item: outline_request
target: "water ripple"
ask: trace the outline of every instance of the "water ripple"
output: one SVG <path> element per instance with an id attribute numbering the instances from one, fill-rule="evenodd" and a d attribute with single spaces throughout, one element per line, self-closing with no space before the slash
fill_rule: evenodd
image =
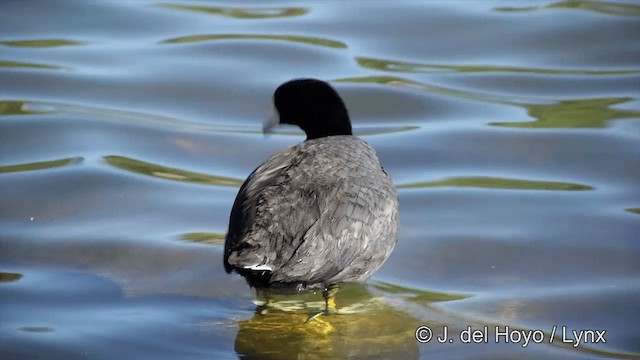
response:
<path id="1" fill-rule="evenodd" d="M 36 40 L 28 40 L 6 41 L 0 41 L 0 45 L 15 47 L 24 47 L 47 48 L 56 47 L 71 46 L 86 45 L 86 42 L 70 40 L 62 39 L 40 39 Z"/>
<path id="2" fill-rule="evenodd" d="M 403 298 L 409 301 L 420 303 L 427 303 L 460 300 L 470 297 L 470 295 L 466 295 L 431 291 L 424 290 L 402 286 L 395 284 L 380 281 L 370 284 L 375 288 L 391 294 L 397 294 L 402 295 Z"/>
<path id="3" fill-rule="evenodd" d="M 37 63 L 21 62 L 9 60 L 0 60 L 0 68 L 29 68 L 48 69 L 57 70 L 64 69 L 68 69 L 68 68 L 61 66 L 47 64 Z"/>
<path id="4" fill-rule="evenodd" d="M 336 82 L 353 83 L 370 83 L 400 87 L 411 88 L 431 93 L 456 96 L 457 97 L 502 104 L 517 104 L 513 101 L 506 98 L 494 95 L 470 92 L 441 86 L 433 85 L 427 83 L 401 77 L 393 76 L 360 76 L 356 77 L 341 78 L 332 80 Z"/>
<path id="5" fill-rule="evenodd" d="M 17 281 L 23 278 L 23 275 L 19 273 L 9 272 L 0 272 L 0 283 L 4 283 L 13 282 Z"/>
<path id="6" fill-rule="evenodd" d="M 637 208 L 628 208 L 624 209 L 625 211 L 630 212 L 636 214 L 640 214 L 640 207 L 635 207 Z"/>
<path id="7" fill-rule="evenodd" d="M 160 42 L 162 44 L 190 43 L 199 42 L 221 40 L 267 40 L 284 41 L 333 48 L 338 48 L 343 49 L 348 47 L 344 42 L 324 38 L 303 36 L 291 35 L 259 34 L 201 34 L 167 39 Z"/>
<path id="8" fill-rule="evenodd" d="M 410 125 L 404 126 L 354 126 L 353 131 L 354 134 L 360 136 L 365 136 L 380 135 L 412 131 L 420 129 L 420 126 Z M 285 126 L 283 129 L 274 131 L 271 133 L 272 135 L 295 136 L 299 136 L 304 135 L 304 132 L 298 129 L 292 130 L 287 130 Z M 257 131 L 251 131 L 251 133 L 258 133 L 262 134 L 261 130 Z M 245 131 L 248 133 L 250 131 Z"/>
<path id="9" fill-rule="evenodd" d="M 640 16 L 640 6 L 637 5 L 602 1 L 584 1 L 568 0 L 553 3 L 541 6 L 521 7 L 502 7 L 494 8 L 495 11 L 508 12 L 517 12 L 536 11 L 554 9 L 573 9 L 590 11 L 602 14 L 624 16 Z"/>
<path id="10" fill-rule="evenodd" d="M 202 243 L 216 245 L 220 245 L 224 243 L 225 238 L 225 234 L 221 233 L 201 232 L 192 232 L 188 233 L 184 233 L 179 236 L 179 239 L 185 241 L 189 242 Z"/>
<path id="11" fill-rule="evenodd" d="M 349 312 L 344 311 L 338 316 L 326 316 L 311 322 L 307 322 L 311 305 L 321 310 L 323 302 L 319 301 L 315 303 L 308 302 L 299 306 L 303 311 L 270 311 L 264 315 L 257 313 L 250 319 L 239 321 L 237 326 L 238 330 L 234 346 L 237 353 L 247 358 L 294 359 L 308 358 L 315 359 L 397 358 L 408 359 L 419 359 L 419 348 L 414 336 L 415 329 L 419 326 L 419 320 L 370 296 L 351 306 L 343 306 L 340 310 L 355 309 Z M 220 328 L 220 324 L 215 324 L 215 328 Z"/>
<path id="12" fill-rule="evenodd" d="M 269 19 L 302 16 L 308 13 L 311 9 L 302 7 L 231 7 L 190 5 L 166 3 L 161 3 L 156 5 L 164 8 L 189 11 L 215 15 L 239 19 Z"/>
<path id="13" fill-rule="evenodd" d="M 0 166 L 0 173 L 11 173 L 40 170 L 54 168 L 62 167 L 73 164 L 78 164 L 82 163 L 84 159 L 81 157 L 74 157 L 68 158 L 48 161 L 36 162 L 13 165 L 8 165 Z"/>
<path id="14" fill-rule="evenodd" d="M 33 107 L 29 102 L 13 100 L 0 100 L 0 116 L 11 115 L 25 115 L 46 114 L 50 114 L 54 112 L 48 109 L 38 109 L 38 106 Z"/>
<path id="15" fill-rule="evenodd" d="M 494 73 L 498 72 L 517 73 L 540 74 L 563 75 L 614 75 L 639 74 L 640 70 L 581 70 L 561 69 L 531 68 L 502 66 L 484 65 L 446 65 L 389 60 L 366 57 L 356 57 L 356 61 L 361 67 L 383 71 L 405 73 L 485 73 L 489 72 Z"/>
<path id="16" fill-rule="evenodd" d="M 142 112 L 116 109 L 112 108 L 90 106 L 59 102 L 43 101 L 8 100 L 0 100 L 0 116 L 25 115 L 44 115 L 64 113 L 64 114 L 87 115 L 96 120 L 103 119 L 111 123 L 146 124 L 155 127 L 161 126 L 189 131 L 195 131 L 199 133 L 210 133 L 215 132 L 244 134 L 249 133 L 261 134 L 263 132 L 256 126 L 255 130 L 245 127 L 247 126 L 203 123 Z"/>
<path id="17" fill-rule="evenodd" d="M 434 355 L 444 358 L 523 358 L 638 357 L 640 340 L 630 323 L 637 323 L 638 269 L 639 169 L 637 165 L 640 110 L 638 92 L 640 42 L 633 40 L 640 6 L 632 0 L 583 1 L 419 2 L 232 2 L 184 0 L 147 0 L 140 2 L 88 1 L 4 1 L 0 15 L 0 219 L 0 280 L 2 352 L 17 358 L 78 358 L 98 353 L 111 358 L 156 357 L 174 358 L 213 357 L 424 358 Z M 334 80 L 354 118 L 354 133 L 368 138 L 395 179 L 402 202 L 402 227 L 394 253 L 358 296 L 346 288 L 337 297 L 342 314 L 306 325 L 310 303 L 281 301 L 283 311 L 255 314 L 252 294 L 240 276 L 227 276 L 220 259 L 232 201 L 245 176 L 267 156 L 302 140 L 301 130 L 281 127 L 279 135 L 263 140 L 259 122 L 271 107 L 273 90 L 281 82 L 302 75 Z M 462 343 L 418 345 L 413 336 L 418 325 L 448 326 L 451 336 L 468 327 L 509 326 L 515 330 L 541 329 L 549 339 L 551 324 L 563 324 L 573 329 L 607 328 L 607 343 L 565 348 L 550 345 L 486 344 L 479 349 Z M 314 294 L 313 311 L 322 311 L 322 295 Z"/>
<path id="18" fill-rule="evenodd" d="M 239 187 L 243 182 L 243 180 L 222 176 L 204 174 L 160 165 L 126 157 L 120 156 L 105 156 L 104 159 L 109 165 L 134 173 L 170 180 L 209 185 Z"/>
<path id="19" fill-rule="evenodd" d="M 609 120 L 634 119 L 640 118 L 640 111 L 628 110 L 613 108 L 612 106 L 629 102 L 635 100 L 631 98 L 596 98 L 594 99 L 582 99 L 562 100 L 552 104 L 547 105 L 541 104 L 533 104 L 523 105 L 527 110 L 529 116 L 536 118 L 536 121 L 520 122 L 494 122 L 488 124 L 491 125 L 507 127 L 528 128 L 605 128 Z"/>
<path id="20" fill-rule="evenodd" d="M 450 177 L 442 180 L 412 183 L 398 185 L 397 188 L 417 188 L 440 187 L 461 187 L 484 188 L 508 189 L 527 190 L 544 190 L 567 191 L 576 191 L 593 190 L 593 187 L 585 185 L 570 183 L 532 180 L 514 179 L 494 177 Z"/>
<path id="21" fill-rule="evenodd" d="M 25 332 L 42 333 L 46 333 L 55 331 L 55 329 L 51 327 L 43 326 L 25 326 L 27 327 L 22 327 L 18 329 Z"/>
<path id="22" fill-rule="evenodd" d="M 631 97 L 607 98 L 570 99 L 551 102 L 547 104 L 541 104 L 541 99 L 527 98 L 521 98 L 517 99 L 485 93 L 474 92 L 434 85 L 400 77 L 388 76 L 365 76 L 336 79 L 335 82 L 358 83 L 375 83 L 384 85 L 411 88 L 427 92 L 452 96 L 486 102 L 520 107 L 526 109 L 529 116 L 536 118 L 538 120 L 527 122 L 492 122 L 487 124 L 495 126 L 527 128 L 606 128 L 608 120 L 635 119 L 640 118 L 640 111 L 611 108 L 612 106 L 633 101 Z"/>

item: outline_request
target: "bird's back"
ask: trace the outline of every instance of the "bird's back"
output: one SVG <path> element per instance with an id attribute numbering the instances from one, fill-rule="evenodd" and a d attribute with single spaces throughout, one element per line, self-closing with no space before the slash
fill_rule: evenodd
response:
<path id="1" fill-rule="evenodd" d="M 362 282 L 378 269 L 390 254 L 395 244 L 398 225 L 398 207 L 397 196 L 390 178 L 382 168 L 373 149 L 357 137 L 347 135 L 308 140 L 274 155 L 252 173 L 240 189 L 232 210 L 229 229 L 226 240 L 224 260 L 227 271 L 235 270 L 244 276 L 252 286 L 260 287 L 305 289 L 347 282 Z"/>

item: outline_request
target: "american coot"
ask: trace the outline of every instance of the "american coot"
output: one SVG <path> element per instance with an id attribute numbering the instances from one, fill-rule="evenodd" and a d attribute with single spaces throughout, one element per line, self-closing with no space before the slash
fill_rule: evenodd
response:
<path id="1" fill-rule="evenodd" d="M 390 177 L 381 166 L 373 149 L 365 142 L 352 134 L 350 119 L 344 103 L 336 91 L 326 82 L 314 79 L 297 79 L 281 84 L 274 93 L 274 115 L 265 124 L 265 132 L 279 124 L 291 124 L 299 126 L 307 135 L 306 141 L 275 154 L 251 173 L 240 189 L 232 208 L 224 252 L 224 265 L 227 272 L 235 271 L 244 277 L 250 286 L 266 291 L 302 291 L 322 289 L 328 311 L 335 310 L 334 296 L 339 284 L 349 282 L 365 282 L 387 259 L 395 245 L 398 226 L 398 199 Z"/>

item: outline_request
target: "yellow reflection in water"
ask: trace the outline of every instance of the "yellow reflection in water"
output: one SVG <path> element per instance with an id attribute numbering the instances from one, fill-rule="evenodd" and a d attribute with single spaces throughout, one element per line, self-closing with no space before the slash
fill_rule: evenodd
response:
<path id="1" fill-rule="evenodd" d="M 14 47 L 33 47 L 46 48 L 51 47 L 74 46 L 87 44 L 84 42 L 76 41 L 60 39 L 41 39 L 39 40 L 29 40 L 7 41 L 0 41 L 0 45 L 4 45 Z"/>
<path id="2" fill-rule="evenodd" d="M 565 100 L 550 104 L 528 104 L 520 105 L 526 108 L 529 115 L 538 120 L 525 122 L 494 122 L 488 124 L 498 126 L 509 127 L 532 128 L 603 128 L 607 126 L 607 121 L 622 119 L 640 118 L 640 111 L 625 110 L 613 108 L 613 105 L 621 104 L 634 100 L 630 98 L 596 98 L 594 99 L 585 99 Z"/>
<path id="3" fill-rule="evenodd" d="M 49 114 L 54 112 L 49 110 L 35 109 L 29 108 L 29 103 L 22 101 L 8 100 L 0 101 L 0 116 L 5 115 L 18 115 L 41 114 Z"/>
<path id="4" fill-rule="evenodd" d="M 280 18 L 300 16 L 307 14 L 310 10 L 309 8 L 297 7 L 233 7 L 211 6 L 177 4 L 163 3 L 157 5 L 165 8 L 189 11 L 222 16 L 240 19 L 263 19 Z"/>
<path id="5" fill-rule="evenodd" d="M 130 158 L 119 156 L 107 156 L 103 158 L 108 164 L 121 169 L 135 173 L 161 178 L 166 179 L 200 184 L 204 184 L 222 186 L 232 186 L 236 187 L 240 186 L 243 182 L 242 180 L 221 176 L 210 175 L 188 171 L 180 169 L 163 166 L 158 164 L 150 163 Z"/>
<path id="6" fill-rule="evenodd" d="M 19 62 L 15 61 L 4 60 L 0 60 L 0 68 L 6 67 L 9 68 L 29 68 L 52 69 L 65 69 L 65 67 L 53 65 L 34 63 Z"/>
<path id="7" fill-rule="evenodd" d="M 521 122 L 492 122 L 488 125 L 507 127 L 530 128 L 605 128 L 609 120 L 631 119 L 640 118 L 640 111 L 628 110 L 613 108 L 612 106 L 629 102 L 635 99 L 626 97 L 614 98 L 598 98 L 562 100 L 551 104 L 542 104 L 518 100 L 491 94 L 473 92 L 433 85 L 400 77 L 390 76 L 368 76 L 337 79 L 333 81 L 351 83 L 375 83 L 384 85 L 411 88 L 431 93 L 440 94 L 481 101 L 521 107 L 527 110 L 528 114 L 538 120 Z"/>
<path id="8" fill-rule="evenodd" d="M 221 40 L 272 40 L 292 42 L 334 48 L 347 48 L 346 44 L 342 42 L 329 39 L 292 35 L 280 35 L 258 34 L 203 34 L 201 35 L 186 36 L 164 40 L 159 43 L 163 44 L 186 43 Z"/>
<path id="9" fill-rule="evenodd" d="M 224 243 L 225 238 L 225 234 L 220 233 L 198 232 L 192 232 L 190 233 L 185 233 L 180 235 L 180 239 L 185 241 L 192 242 L 202 243 L 216 245 Z"/>
<path id="10" fill-rule="evenodd" d="M 344 286 L 337 296 L 338 314 L 322 315 L 308 322 L 309 315 L 323 309 L 323 301 L 311 302 L 308 294 L 301 301 L 289 300 L 275 301 L 267 312 L 257 312 L 251 319 L 240 321 L 235 343 L 235 349 L 238 354 L 248 358 L 281 359 L 372 358 L 416 359 L 419 355 L 418 344 L 415 338 L 415 330 L 421 324 L 419 320 L 387 304 L 380 298 L 373 297 L 362 285 L 349 284 Z"/>
<path id="11" fill-rule="evenodd" d="M 635 74 L 640 73 L 640 71 L 634 70 L 575 70 L 563 69 L 528 68 L 501 66 L 479 65 L 445 65 L 388 60 L 364 57 L 356 57 L 356 60 L 361 67 L 383 71 L 406 73 L 473 73 L 496 72 L 521 73 L 564 75 L 612 75 Z"/>
<path id="12" fill-rule="evenodd" d="M 419 322 L 403 313 L 388 309 L 359 314 L 346 314 L 324 315 L 307 323 L 307 315 L 303 313 L 273 311 L 264 315 L 256 314 L 252 319 L 240 321 L 235 343 L 235 350 L 239 355 L 249 358 L 274 359 L 303 359 L 380 358 L 417 359 L 420 352 L 414 334 Z"/>
<path id="13" fill-rule="evenodd" d="M 19 273 L 7 272 L 0 272 L 0 283 L 7 282 L 14 282 L 20 280 L 23 276 L 23 275 Z"/>
<path id="14" fill-rule="evenodd" d="M 626 208 L 625 211 L 633 213 L 640 214 L 640 207 L 638 208 Z"/>
<path id="15" fill-rule="evenodd" d="M 502 7 L 494 8 L 495 11 L 510 12 L 515 12 L 534 11 L 550 9 L 575 9 L 591 11 L 611 15 L 634 16 L 640 16 L 640 6 L 636 5 L 615 2 L 597 1 L 575 0 L 569 0 L 565 1 L 561 1 L 545 5 L 518 8 L 512 7 Z"/>
<path id="16" fill-rule="evenodd" d="M 52 168 L 61 167 L 71 164 L 75 164 L 79 163 L 83 161 L 83 157 L 74 157 L 72 158 L 67 158 L 55 160 L 39 162 L 27 163 L 23 164 L 11 165 L 0 166 L 0 173 L 11 173 L 29 171 L 39 170 Z"/>
<path id="17" fill-rule="evenodd" d="M 512 179 L 491 177 L 454 177 L 441 180 L 397 185 L 397 188 L 415 188 L 438 187 L 464 187 L 487 188 L 510 189 L 537 190 L 558 190 L 565 191 L 569 190 L 574 191 L 593 190 L 593 187 L 579 184 L 558 182 Z"/>

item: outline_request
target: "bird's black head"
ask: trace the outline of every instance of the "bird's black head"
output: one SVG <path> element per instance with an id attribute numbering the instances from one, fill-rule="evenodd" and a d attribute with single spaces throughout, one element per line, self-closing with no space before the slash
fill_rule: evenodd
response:
<path id="1" fill-rule="evenodd" d="M 315 79 L 295 79 L 280 85 L 276 90 L 273 97 L 274 107 L 277 112 L 276 116 L 269 125 L 274 126 L 278 124 L 290 124 L 299 126 L 307 134 L 307 140 L 336 135 L 352 135 L 352 129 L 348 113 L 343 101 L 335 90 L 326 82 Z"/>

